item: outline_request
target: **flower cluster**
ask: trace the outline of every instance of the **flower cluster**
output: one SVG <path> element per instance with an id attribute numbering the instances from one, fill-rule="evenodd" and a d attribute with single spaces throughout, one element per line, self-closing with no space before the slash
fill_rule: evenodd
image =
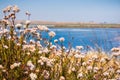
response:
<path id="1" fill-rule="evenodd" d="M 3 11 L 5 15 L 3 16 L 5 17 L 3 21 L 9 21 L 10 24 L 5 24 L 8 22 L 3 23 L 1 28 L 0 26 L 0 80 L 115 80 L 120 79 L 120 61 L 118 56 L 120 55 L 120 50 L 119 48 L 115 48 L 111 49 L 112 55 L 113 56 L 107 55 L 107 54 L 103 52 L 92 51 L 88 51 L 85 53 L 81 53 L 84 48 L 83 46 L 76 46 L 76 48 L 66 49 L 63 44 L 65 40 L 64 36 L 54 40 L 54 42 L 50 41 L 57 35 L 54 31 L 50 31 L 45 25 L 38 25 L 31 28 L 29 27 L 31 23 L 29 19 L 23 24 L 17 23 L 19 24 L 15 24 L 16 13 L 20 11 L 18 7 L 16 6 L 7 6 Z M 43 37 L 42 34 L 44 32 L 48 34 L 49 38 L 48 39 Z M 27 10 L 26 15 L 29 17 L 31 15 Z M 11 13 L 12 17 L 8 15 Z M 59 41 L 62 44 L 58 44 Z M 13 15 L 14 13 L 14 17 L 13 19 Z"/>

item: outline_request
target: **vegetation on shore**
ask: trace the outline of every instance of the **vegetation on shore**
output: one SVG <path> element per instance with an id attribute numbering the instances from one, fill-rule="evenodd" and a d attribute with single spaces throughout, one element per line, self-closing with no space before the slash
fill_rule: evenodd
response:
<path id="1" fill-rule="evenodd" d="M 57 27 L 62 28 L 120 28 L 120 24 L 62 24 L 64 25 L 58 24 L 60 25 L 55 25 L 56 28 L 59 28 Z"/>
<path id="2" fill-rule="evenodd" d="M 120 24 L 114 24 L 100 23 L 79 23 L 65 22 L 54 22 L 40 21 L 31 21 L 31 25 L 37 25 L 35 24 L 40 25 L 47 25 L 49 27 L 62 28 L 120 28 Z M 18 23 L 24 24 L 25 20 L 17 20 L 15 23 L 17 24 Z M 2 21 L 0 21 L 0 24 L 2 24 Z"/>

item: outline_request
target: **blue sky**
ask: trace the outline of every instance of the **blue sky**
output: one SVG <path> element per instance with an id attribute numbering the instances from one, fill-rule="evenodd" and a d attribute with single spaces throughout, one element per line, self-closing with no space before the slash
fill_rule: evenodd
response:
<path id="1" fill-rule="evenodd" d="M 22 19 L 20 20 L 26 19 L 25 12 L 27 11 L 31 12 L 31 19 L 34 20 L 48 21 L 67 22 L 90 22 L 88 21 L 101 22 L 116 23 L 120 23 L 120 0 L 0 0 L 0 18 L 1 20 L 3 15 L 2 13 L 2 9 L 8 5 L 13 5 L 17 4 L 21 11 L 16 15 L 18 15 L 17 19 Z"/>

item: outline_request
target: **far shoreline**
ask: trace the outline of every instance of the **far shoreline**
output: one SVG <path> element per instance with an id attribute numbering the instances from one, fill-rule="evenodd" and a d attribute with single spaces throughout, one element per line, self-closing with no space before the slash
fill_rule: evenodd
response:
<path id="1" fill-rule="evenodd" d="M 57 22 L 43 21 L 35 21 L 31 20 L 31 26 L 35 27 L 32 25 L 44 25 L 51 28 L 120 28 L 120 23 L 102 23 L 88 22 L 84 23 L 80 22 Z M 15 24 L 20 23 L 24 25 L 26 20 L 17 20 L 16 19 Z M 1 26 L 2 22 L 0 19 L 0 24 Z"/>
<path id="2" fill-rule="evenodd" d="M 48 24 L 30 24 L 33 25 L 45 25 L 50 28 L 120 28 L 120 24 L 79 24 L 81 25 L 76 24 L 72 25 L 73 24 L 69 24 L 65 25 L 67 24 L 62 25 L 58 25 Z"/>
<path id="3" fill-rule="evenodd" d="M 35 24 L 40 25 L 45 25 L 49 27 L 60 28 L 120 28 L 120 23 L 102 23 L 88 22 L 84 23 L 80 22 L 56 22 L 42 21 L 31 21 L 31 24 L 33 24 L 37 25 Z"/>

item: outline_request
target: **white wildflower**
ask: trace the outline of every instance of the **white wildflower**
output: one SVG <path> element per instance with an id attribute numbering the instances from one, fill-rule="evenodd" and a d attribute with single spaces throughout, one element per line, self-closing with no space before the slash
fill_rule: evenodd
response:
<path id="1" fill-rule="evenodd" d="M 29 16 L 31 15 L 29 11 L 26 11 L 26 15 L 30 15 Z"/>
<path id="2" fill-rule="evenodd" d="M 30 55 L 30 52 L 26 52 L 27 55 Z"/>
<path id="3" fill-rule="evenodd" d="M 44 62 L 42 60 L 38 60 L 38 63 L 40 63 L 40 65 L 44 65 Z"/>
<path id="4" fill-rule="evenodd" d="M 21 64 L 21 62 L 19 62 L 15 64 L 18 68 Z"/>
<path id="5" fill-rule="evenodd" d="M 11 36 L 8 36 L 9 41 L 11 38 Z"/>
<path id="6" fill-rule="evenodd" d="M 22 24 L 17 24 L 15 25 L 17 28 L 21 28 L 22 26 Z"/>
<path id="7" fill-rule="evenodd" d="M 42 51 L 38 51 L 38 54 L 42 54 Z"/>
<path id="8" fill-rule="evenodd" d="M 27 43 L 24 39 L 23 42 L 25 45 Z"/>
<path id="9" fill-rule="evenodd" d="M 94 60 L 95 60 L 99 57 L 97 55 L 93 55 L 92 58 Z"/>
<path id="10" fill-rule="evenodd" d="M 8 46 L 6 45 L 2 46 L 6 49 L 8 49 Z"/>
<path id="11" fill-rule="evenodd" d="M 15 63 L 10 66 L 11 69 L 15 69 L 13 68 L 18 67 L 22 64 L 19 62 L 17 63 Z"/>
<path id="12" fill-rule="evenodd" d="M 36 43 L 39 48 L 42 48 L 42 46 L 38 40 L 37 43 Z"/>
<path id="13" fill-rule="evenodd" d="M 27 28 L 24 30 L 24 34 L 28 33 L 32 30 Z M 25 27 L 27 27 L 26 25 Z"/>
<path id="14" fill-rule="evenodd" d="M 37 75 L 34 73 L 30 73 L 30 75 L 29 75 L 31 79 L 32 80 L 36 80 L 37 79 Z"/>
<path id="15" fill-rule="evenodd" d="M 92 62 L 91 58 L 90 60 L 87 61 L 87 64 L 93 63 Z"/>
<path id="16" fill-rule="evenodd" d="M 40 58 L 43 62 L 47 62 L 48 60 L 48 58 L 46 57 L 41 56 Z"/>
<path id="17" fill-rule="evenodd" d="M 98 67 L 94 67 L 94 70 L 93 70 L 96 74 L 99 69 Z"/>
<path id="18" fill-rule="evenodd" d="M 85 48 L 82 46 L 76 46 L 76 49 L 81 50 Z"/>
<path id="19" fill-rule="evenodd" d="M 103 80 L 109 80 L 107 78 L 103 78 Z"/>
<path id="20" fill-rule="evenodd" d="M 35 44 L 35 41 L 31 39 L 30 42 L 31 44 Z"/>
<path id="21" fill-rule="evenodd" d="M 28 74 L 28 71 L 23 72 L 26 74 Z"/>
<path id="22" fill-rule="evenodd" d="M 17 35 L 17 32 L 13 32 L 14 35 Z"/>
<path id="23" fill-rule="evenodd" d="M 108 72 L 104 72 L 103 74 L 104 76 L 108 76 L 110 74 Z"/>
<path id="24" fill-rule="evenodd" d="M 71 52 L 69 52 L 68 57 L 72 57 L 74 54 Z"/>
<path id="25" fill-rule="evenodd" d="M 84 74 L 80 73 L 77 75 L 77 79 L 79 79 L 83 77 L 83 75 Z"/>
<path id="26" fill-rule="evenodd" d="M 82 53 L 80 58 L 85 58 L 85 55 L 82 55 Z"/>
<path id="27" fill-rule="evenodd" d="M 116 56 L 120 56 L 120 52 L 114 52 L 113 51 L 112 56 L 118 57 Z"/>
<path id="28" fill-rule="evenodd" d="M 40 31 L 43 31 L 44 30 L 43 26 L 39 25 L 37 26 Z"/>
<path id="29" fill-rule="evenodd" d="M 64 37 L 60 37 L 62 38 L 59 38 L 60 42 L 64 42 L 65 41 Z"/>
<path id="30" fill-rule="evenodd" d="M 64 51 L 66 48 L 65 46 L 62 47 Z"/>
<path id="31" fill-rule="evenodd" d="M 74 66 L 71 70 L 74 72 L 75 70 L 76 72 L 76 70 Z"/>
<path id="32" fill-rule="evenodd" d="M 110 58 L 106 57 L 103 58 L 107 61 L 110 61 Z"/>
<path id="33" fill-rule="evenodd" d="M 45 79 L 49 79 L 50 75 L 49 71 L 45 70 L 44 70 L 42 74 L 43 75 Z"/>
<path id="34" fill-rule="evenodd" d="M 5 13 L 7 12 L 7 8 L 3 8 L 5 9 L 1 10 Z"/>
<path id="35" fill-rule="evenodd" d="M 6 72 L 5 68 L 4 70 L 3 68 L 2 72 Z"/>
<path id="36" fill-rule="evenodd" d="M 12 7 L 10 4 L 9 6 L 8 6 L 5 8 L 3 10 L 4 13 L 9 12 L 10 12 L 10 11 Z"/>
<path id="37" fill-rule="evenodd" d="M 114 71 L 114 68 L 111 67 L 107 70 L 110 72 L 114 73 L 115 69 Z"/>
<path id="38" fill-rule="evenodd" d="M 50 48 L 52 49 L 56 49 L 57 47 L 54 45 L 53 44 Z"/>
<path id="39" fill-rule="evenodd" d="M 13 69 L 16 67 L 14 65 L 10 65 L 10 68 Z"/>
<path id="40" fill-rule="evenodd" d="M 106 79 L 109 80 L 120 80 L 118 79 Z"/>
<path id="41" fill-rule="evenodd" d="M 8 7 L 7 5 L 7 10 L 10 11 L 12 7 L 10 4 Z"/>
<path id="42" fill-rule="evenodd" d="M 49 52 L 48 48 L 44 48 L 42 52 L 44 53 L 48 53 Z"/>
<path id="43" fill-rule="evenodd" d="M 86 62 L 83 62 L 82 65 L 85 66 L 87 65 Z"/>
<path id="44" fill-rule="evenodd" d="M 101 58 L 100 61 L 102 63 L 106 61 L 105 58 Z"/>
<path id="45" fill-rule="evenodd" d="M 54 65 L 52 61 L 47 61 L 46 64 L 48 67 L 52 67 Z"/>
<path id="46" fill-rule="evenodd" d="M 120 70 L 117 70 L 116 73 L 119 74 L 120 74 Z"/>
<path id="47" fill-rule="evenodd" d="M 56 54 L 57 56 L 61 56 L 62 54 L 61 50 L 57 51 Z"/>
<path id="48" fill-rule="evenodd" d="M 76 58 L 80 58 L 82 56 L 79 54 L 75 54 L 74 57 Z"/>
<path id="49" fill-rule="evenodd" d="M 35 29 L 31 29 L 31 31 L 30 32 L 34 34 L 36 34 L 36 30 Z"/>
<path id="50" fill-rule="evenodd" d="M 36 74 L 37 73 L 41 71 L 38 69 L 35 70 Z"/>
<path id="51" fill-rule="evenodd" d="M 32 52 L 34 52 L 36 50 L 35 45 L 23 45 L 23 50 L 28 50 Z"/>
<path id="52" fill-rule="evenodd" d="M 33 61 L 28 61 L 27 64 L 28 67 L 30 67 L 30 70 L 34 70 L 35 68 L 35 67 L 32 62 Z"/>
<path id="53" fill-rule="evenodd" d="M 87 70 L 91 71 L 89 70 L 92 70 L 92 66 L 88 66 L 87 69 Z"/>
<path id="54" fill-rule="evenodd" d="M 0 67 L 0 69 L 3 69 L 4 68 L 1 64 Z"/>
<path id="55" fill-rule="evenodd" d="M 27 25 L 28 25 L 32 22 L 29 20 L 28 20 L 24 23 Z"/>
<path id="56" fill-rule="evenodd" d="M 59 41 L 56 39 L 55 38 L 54 43 L 57 43 Z"/>
<path id="57" fill-rule="evenodd" d="M 1 34 L 5 34 L 9 33 L 9 30 L 7 29 L 3 29 L 0 33 Z"/>
<path id="58" fill-rule="evenodd" d="M 20 10 L 17 5 L 14 5 L 12 9 L 14 12 L 19 12 Z"/>
<path id="59" fill-rule="evenodd" d="M 41 25 L 39 25 L 37 26 L 40 31 L 48 31 L 49 30 L 47 26 Z"/>
<path id="60" fill-rule="evenodd" d="M 81 53 L 80 50 L 75 50 L 76 53 L 80 54 Z"/>
<path id="61" fill-rule="evenodd" d="M 50 37 L 54 37 L 56 35 L 55 32 L 51 31 L 48 33 Z"/>
<path id="62" fill-rule="evenodd" d="M 44 26 L 44 30 L 47 31 L 49 30 L 47 26 Z"/>
<path id="63" fill-rule="evenodd" d="M 65 80 L 65 77 L 64 76 L 60 76 L 60 79 L 58 80 Z"/>
<path id="64" fill-rule="evenodd" d="M 17 42 L 17 46 L 20 46 L 22 44 L 18 43 Z"/>
<path id="65" fill-rule="evenodd" d="M 86 56 L 79 54 L 75 54 L 74 57 L 77 58 L 84 58 Z"/>
<path id="66" fill-rule="evenodd" d="M 120 50 L 120 48 L 117 48 L 115 47 L 110 50 L 113 52 L 119 52 Z"/>

